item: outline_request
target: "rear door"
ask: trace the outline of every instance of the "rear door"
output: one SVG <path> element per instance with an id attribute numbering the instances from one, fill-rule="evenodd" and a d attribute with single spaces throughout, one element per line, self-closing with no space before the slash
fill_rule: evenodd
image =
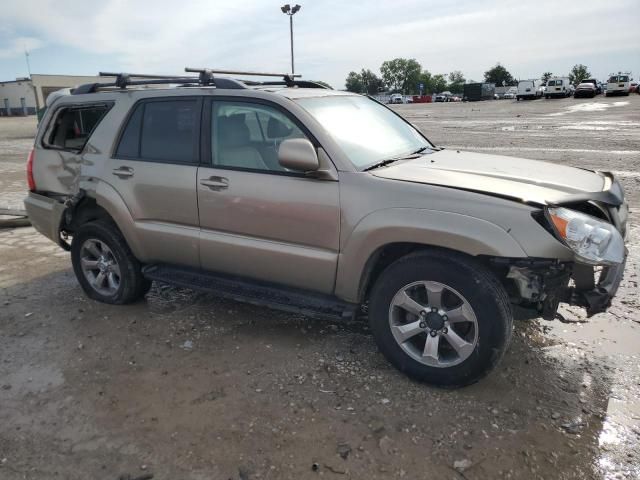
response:
<path id="1" fill-rule="evenodd" d="M 114 155 L 109 159 L 103 180 L 112 186 L 122 198 L 129 209 L 144 250 L 144 261 L 163 262 L 195 267 L 199 267 L 199 233 L 196 182 L 199 159 L 199 130 L 203 102 L 201 98 L 180 96 L 148 99 L 137 102 L 132 109 L 121 133 Z"/>
<path id="2" fill-rule="evenodd" d="M 338 255 L 340 214 L 338 182 L 314 179 L 300 173 L 286 170 L 278 164 L 277 154 L 279 143 L 288 138 L 307 138 L 314 142 L 309 133 L 282 108 L 270 103 L 231 97 L 209 101 L 205 108 L 205 125 L 203 129 L 203 162 L 199 170 L 197 182 L 201 232 L 200 252 L 202 268 L 326 293 L 333 292 Z"/>

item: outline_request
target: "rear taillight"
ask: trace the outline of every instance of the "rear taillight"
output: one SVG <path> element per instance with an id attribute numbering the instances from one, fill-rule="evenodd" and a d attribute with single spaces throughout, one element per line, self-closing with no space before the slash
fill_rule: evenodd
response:
<path id="1" fill-rule="evenodd" d="M 33 173 L 33 165 L 35 157 L 35 149 L 32 149 L 28 157 L 27 166 L 27 178 L 29 190 L 33 192 L 36 190 L 36 186 Z"/>

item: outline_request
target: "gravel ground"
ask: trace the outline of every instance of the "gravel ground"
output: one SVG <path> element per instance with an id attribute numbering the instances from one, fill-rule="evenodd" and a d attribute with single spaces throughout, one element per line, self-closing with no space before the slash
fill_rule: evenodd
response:
<path id="1" fill-rule="evenodd" d="M 330 323 L 218 299 L 214 296 L 156 284 L 144 302 L 124 307 L 107 306 L 87 300 L 74 279 L 68 255 L 30 228 L 0 230 L 0 479 L 102 479 L 135 478 L 152 472 L 155 479 L 272 479 L 343 478 L 468 479 L 507 478 L 545 479 L 640 478 L 640 319 L 638 294 L 640 175 L 640 96 L 614 98 L 542 100 L 532 102 L 498 101 L 464 104 L 397 105 L 398 110 L 439 145 L 615 171 L 623 181 L 631 204 L 630 257 L 622 287 L 610 311 L 586 321 L 578 309 L 562 309 L 567 322 L 517 321 L 513 343 L 501 365 L 481 383 L 452 392 L 414 383 L 393 369 L 377 351 L 365 322 Z M 34 119 L 0 118 L 0 206 L 19 207 L 24 191 L 24 164 L 35 128 Z"/>

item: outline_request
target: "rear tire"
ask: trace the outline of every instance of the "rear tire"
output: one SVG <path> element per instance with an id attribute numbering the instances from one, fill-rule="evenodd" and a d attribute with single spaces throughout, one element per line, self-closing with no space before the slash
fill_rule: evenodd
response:
<path id="1" fill-rule="evenodd" d="M 152 282 L 144 277 L 141 272 L 141 265 L 134 256 L 116 225 L 109 221 L 99 220 L 84 224 L 74 233 L 71 249 L 71 256 L 74 272 L 81 286 L 88 297 L 101 302 L 111 304 L 124 304 L 131 303 L 141 298 L 149 291 Z"/>
<path id="2" fill-rule="evenodd" d="M 511 337 L 513 318 L 507 293 L 496 277 L 486 268 L 472 259 L 458 254 L 439 251 L 428 251 L 409 255 L 393 263 L 380 275 L 371 292 L 369 304 L 370 327 L 379 349 L 396 368 L 417 380 L 441 387 L 459 387 L 475 383 L 495 367 L 505 353 Z"/>

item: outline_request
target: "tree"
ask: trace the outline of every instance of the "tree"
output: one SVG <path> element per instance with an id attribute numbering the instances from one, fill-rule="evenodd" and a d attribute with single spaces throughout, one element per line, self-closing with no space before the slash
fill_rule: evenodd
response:
<path id="1" fill-rule="evenodd" d="M 515 80 L 505 67 L 498 63 L 496 65 L 484 73 L 484 78 L 486 83 L 493 83 L 498 86 L 502 86 L 504 81 L 504 86 L 510 85 L 514 85 L 518 83 Z"/>
<path id="2" fill-rule="evenodd" d="M 425 94 L 433 91 L 432 84 L 432 75 L 428 70 L 424 70 L 420 75 L 418 78 L 418 83 L 424 84 L 423 85 L 422 93 Z"/>
<path id="3" fill-rule="evenodd" d="M 465 78 L 461 71 L 457 70 L 449 73 L 449 81 L 448 90 L 454 93 L 462 93 L 464 89 Z"/>
<path id="4" fill-rule="evenodd" d="M 571 83 L 575 85 L 579 84 L 583 80 L 592 77 L 586 65 L 580 64 L 575 64 L 571 70 L 568 76 Z"/>
<path id="5" fill-rule="evenodd" d="M 432 77 L 432 89 L 433 93 L 439 93 L 447 89 L 447 83 L 445 75 L 441 74 L 437 74 Z"/>
<path id="6" fill-rule="evenodd" d="M 361 75 L 354 71 L 351 71 L 348 75 L 345 82 L 346 87 L 347 91 L 357 93 L 362 93 L 363 89 L 363 84 Z"/>
<path id="7" fill-rule="evenodd" d="M 384 85 L 382 80 L 374 73 L 368 69 L 362 69 L 360 75 L 361 83 L 362 81 L 363 91 L 370 95 L 376 95 L 380 90 L 384 89 Z"/>
<path id="8" fill-rule="evenodd" d="M 380 69 L 383 81 L 391 90 L 405 94 L 417 93 L 419 80 L 422 70 L 421 65 L 414 59 L 395 58 L 395 59 L 383 62 Z"/>
<path id="9" fill-rule="evenodd" d="M 551 72 L 544 72 L 541 77 L 541 79 L 546 85 L 546 83 L 553 75 L 553 73 Z"/>

